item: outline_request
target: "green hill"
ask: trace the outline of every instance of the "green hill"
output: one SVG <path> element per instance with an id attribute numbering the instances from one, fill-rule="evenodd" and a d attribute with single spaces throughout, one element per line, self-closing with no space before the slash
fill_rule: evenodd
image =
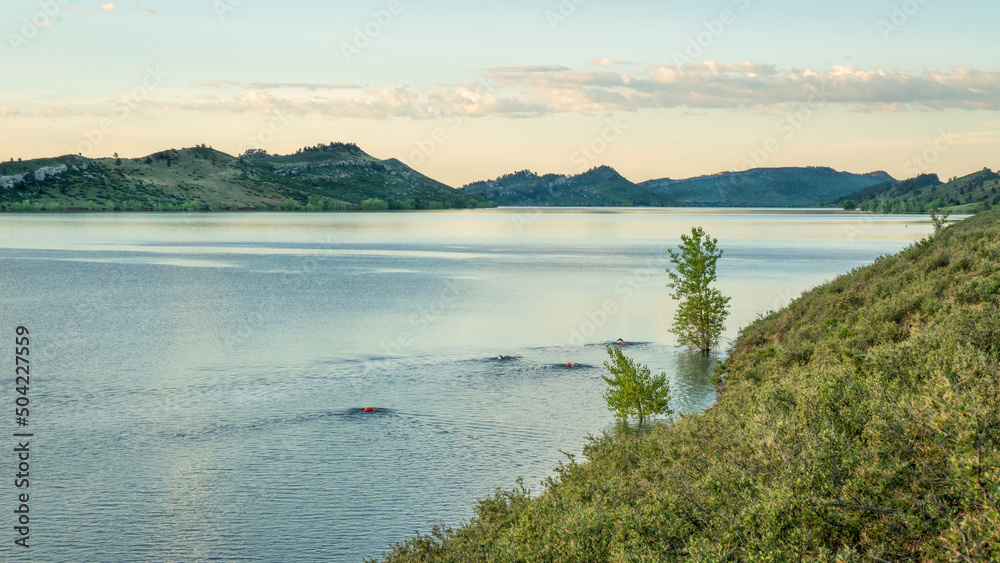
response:
<path id="1" fill-rule="evenodd" d="M 900 182 L 891 182 L 879 184 L 836 200 L 837 204 L 849 203 L 846 207 L 854 205 L 863 210 L 884 213 L 925 212 L 932 209 L 946 210 L 956 212 L 976 212 L 1000 205 L 1000 175 L 986 168 L 981 171 L 943 183 L 939 179 L 936 174 L 926 174 Z"/>
<path id="2" fill-rule="evenodd" d="M 892 177 L 884 172 L 857 174 L 836 171 L 826 167 L 807 167 L 803 168 L 768 168 L 754 169 L 741 172 L 729 172 L 681 180 L 652 180 L 639 185 L 687 206 L 730 207 L 804 207 L 818 201 L 829 201 L 879 183 L 894 181 Z"/>
<path id="3" fill-rule="evenodd" d="M 354 144 L 333 143 L 303 149 L 292 155 L 257 158 L 252 161 L 256 164 L 265 167 L 278 176 L 305 185 L 309 190 L 321 195 L 357 203 L 370 198 L 378 198 L 393 203 L 394 207 L 422 208 L 435 207 L 466 207 L 475 198 L 468 198 L 466 194 L 423 175 L 396 159 L 379 160 L 365 153 Z"/>
<path id="4" fill-rule="evenodd" d="M 465 194 L 422 175 L 395 159 L 383 161 L 370 156 L 353 144 L 332 143 L 304 149 L 293 155 L 268 155 L 262 151 L 250 151 L 238 158 L 204 146 L 176 150 L 172 149 L 135 159 L 90 159 L 74 155 L 20 162 L 0 162 L 0 206 L 8 210 L 85 208 L 144 209 L 270 209 L 282 207 L 290 200 L 296 208 L 307 206 L 311 209 L 354 209 L 366 200 L 377 198 L 396 208 L 418 208 L 473 207 L 483 204 L 468 198 Z M 21 205 L 27 199 L 30 206 Z"/>
<path id="5" fill-rule="evenodd" d="M 831 561 L 999 561 L 1000 553 L 1000 211 L 988 211 L 954 225 L 896 255 L 883 258 L 803 294 L 785 309 L 770 314 L 742 329 L 730 358 L 717 370 L 724 380 L 717 405 L 705 412 L 649 428 L 613 431 L 593 440 L 584 450 L 587 461 L 561 464 L 541 495 L 532 496 L 521 487 L 480 501 L 473 519 L 459 530 L 438 530 L 396 546 L 384 557 L 387 562 L 434 561 L 711 561 L 766 562 Z"/>
<path id="6" fill-rule="evenodd" d="M 474 197 L 490 200 L 507 206 L 672 206 L 674 202 L 668 198 L 654 194 L 626 179 L 610 167 L 601 166 L 575 176 L 551 174 L 538 175 L 530 171 L 521 171 L 489 181 L 478 182 L 462 187 L 463 191 Z"/>
<path id="7" fill-rule="evenodd" d="M 497 201 L 500 205 L 519 206 L 664 206 L 743 207 L 793 207 L 806 206 L 818 201 L 829 201 L 873 185 L 894 180 L 886 173 L 853 174 L 820 167 L 756 169 L 743 172 L 730 172 L 681 180 L 661 179 L 634 184 L 609 167 L 599 167 L 577 176 L 569 176 L 552 174 L 541 176 L 528 171 L 522 171 L 492 180 L 468 185 L 462 189 L 475 197 Z"/>

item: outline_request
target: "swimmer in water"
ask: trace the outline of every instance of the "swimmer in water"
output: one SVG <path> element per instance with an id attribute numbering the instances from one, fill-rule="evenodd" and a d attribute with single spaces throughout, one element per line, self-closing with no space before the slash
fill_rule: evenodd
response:
<path id="1" fill-rule="evenodd" d="M 627 344 L 627 342 L 620 338 L 616 341 L 616 343 L 621 345 L 622 344 Z"/>
<path id="2" fill-rule="evenodd" d="M 502 360 L 501 361 L 509 358 L 509 356 L 504 356 L 506 355 L 499 354 L 497 357 L 498 360 Z"/>

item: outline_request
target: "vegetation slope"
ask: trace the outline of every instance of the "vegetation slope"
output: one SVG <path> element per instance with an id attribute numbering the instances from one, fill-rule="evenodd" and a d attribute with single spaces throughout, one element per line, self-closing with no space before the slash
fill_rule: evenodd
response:
<path id="1" fill-rule="evenodd" d="M 972 174 L 943 183 L 936 174 L 924 174 L 905 181 L 882 183 L 838 199 L 835 203 L 839 205 L 849 202 L 845 207 L 856 207 L 862 210 L 883 213 L 921 213 L 931 210 L 943 210 L 962 213 L 973 213 L 1000 206 L 1000 175 L 987 168 Z"/>
<path id="2" fill-rule="evenodd" d="M 631 182 L 610 167 L 602 166 L 574 176 L 551 174 L 539 175 L 527 170 L 509 174 L 493 180 L 469 184 L 461 189 L 474 197 L 492 200 L 501 205 L 524 206 L 675 206 L 676 200 L 655 194 Z"/>
<path id="3" fill-rule="evenodd" d="M 821 167 L 755 169 L 742 172 L 729 172 L 681 180 L 661 179 L 634 184 L 611 168 L 603 166 L 575 176 L 550 174 L 541 176 L 526 170 L 492 180 L 468 185 L 462 189 L 474 197 L 493 200 L 502 205 L 521 206 L 691 206 L 718 207 L 799 207 L 822 201 L 831 201 L 876 184 L 895 181 L 887 173 L 854 174 Z"/>
<path id="4" fill-rule="evenodd" d="M 860 190 L 875 184 L 895 181 L 892 177 L 882 171 L 863 174 L 840 172 L 827 167 L 791 167 L 787 168 L 763 168 L 737 172 L 729 172 L 681 180 L 653 180 L 640 185 L 657 193 L 673 199 L 686 206 L 731 207 L 804 207 L 818 201 L 828 201 Z"/>
<path id="5" fill-rule="evenodd" d="M 394 209 L 414 209 L 454 207 L 475 207 L 479 202 L 462 192 L 419 173 L 397 159 L 380 160 L 369 155 L 353 144 L 339 143 L 302 148 L 295 154 L 283 156 L 264 156 L 253 159 L 254 163 L 281 177 L 302 184 L 304 190 L 333 198 L 359 203 L 367 199 L 377 198 L 390 203 Z"/>
<path id="6" fill-rule="evenodd" d="M 65 209 L 69 208 L 92 209 L 260 209 L 281 208 L 342 209 L 357 207 L 366 200 L 377 198 L 396 208 L 476 207 L 481 203 L 452 188 L 426 177 L 394 159 L 383 161 L 370 156 L 353 144 L 333 143 L 301 149 L 293 155 L 281 156 L 252 150 L 237 158 L 205 146 L 163 151 L 137 159 L 92 159 L 71 155 L 55 158 L 0 163 L 0 207 L 12 210 Z"/>
<path id="7" fill-rule="evenodd" d="M 472 520 L 457 530 L 438 529 L 400 544 L 384 556 L 386 562 L 437 561 L 1000 561 L 1000 211 L 989 211 L 972 217 L 906 249 L 807 292 L 784 309 L 761 318 L 741 331 L 733 352 L 717 372 L 724 380 L 716 407 L 641 431 L 616 431 L 592 440 L 584 451 L 587 461 L 562 463 L 542 494 L 533 498 L 523 486 L 480 501 Z"/>

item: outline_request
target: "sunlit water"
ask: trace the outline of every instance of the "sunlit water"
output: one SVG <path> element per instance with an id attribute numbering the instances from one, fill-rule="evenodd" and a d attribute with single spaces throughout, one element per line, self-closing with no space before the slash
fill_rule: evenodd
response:
<path id="1" fill-rule="evenodd" d="M 666 250 L 694 226 L 703 226 L 725 248 L 718 287 L 733 298 L 727 338 L 760 313 L 783 306 L 803 290 L 906 246 L 932 230 L 924 218 L 778 211 L 498 211 L 382 214 L 0 215 L 0 334 L 23 324 L 32 330 L 32 551 L 12 551 L 13 462 L 2 459 L 1 525 L 6 531 L 0 555 L 11 561 L 350 561 L 377 555 L 391 543 L 439 522 L 454 526 L 472 515 L 475 500 L 522 477 L 535 489 L 567 452 L 579 453 L 588 434 L 598 434 L 613 422 L 602 398 L 604 342 L 625 338 L 627 354 L 669 376 L 675 410 L 692 413 L 712 405 L 711 365 L 677 349 L 668 330 L 674 308 L 665 288 Z M 12 372 L 12 346 L 4 346 L 0 361 Z M 14 432 L 12 411 L 3 417 L 4 428 Z M 0 400 L 14 402 L 10 384 Z"/>

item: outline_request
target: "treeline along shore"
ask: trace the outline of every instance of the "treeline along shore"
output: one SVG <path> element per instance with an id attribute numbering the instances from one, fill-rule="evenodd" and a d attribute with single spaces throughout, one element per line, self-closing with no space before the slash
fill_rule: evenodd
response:
<path id="1" fill-rule="evenodd" d="M 741 330 L 729 357 L 717 368 L 719 402 L 707 411 L 639 428 L 620 427 L 591 440 L 584 450 L 586 461 L 567 460 L 539 491 L 531 493 L 522 485 L 481 500 L 472 519 L 457 529 L 436 528 L 394 546 L 382 556 L 386 563 L 496 561 L 770 561 L 1000 561 L 1000 210 L 977 214 L 905 249 L 808 291 L 782 310 L 771 312 Z"/>

